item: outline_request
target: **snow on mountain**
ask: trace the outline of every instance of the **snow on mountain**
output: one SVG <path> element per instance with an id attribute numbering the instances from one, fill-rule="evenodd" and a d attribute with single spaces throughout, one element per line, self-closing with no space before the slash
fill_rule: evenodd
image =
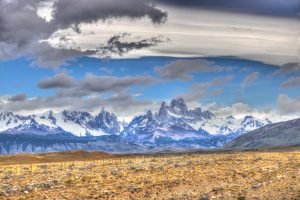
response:
<path id="1" fill-rule="evenodd" d="M 55 127 L 42 124 L 38 123 L 35 119 L 34 115 L 29 116 L 25 116 L 15 115 L 12 113 L 0 113 L 0 129 L 2 134 L 7 134 L 16 135 L 20 134 L 35 135 L 45 135 L 58 134 L 67 133 L 59 127 Z"/>
<path id="2" fill-rule="evenodd" d="M 232 116 L 225 118 L 218 117 L 209 111 L 203 110 L 201 108 L 189 109 L 182 98 L 171 100 L 169 105 L 164 101 L 156 114 L 149 110 L 146 114 L 135 117 L 128 124 L 124 121 L 120 122 L 115 114 L 107 112 L 103 107 L 100 112 L 94 116 L 87 112 L 75 111 L 64 111 L 59 113 L 55 113 L 51 111 L 38 115 L 23 116 L 14 114 L 10 112 L 0 113 L 0 134 L 19 135 L 36 135 L 40 136 L 57 135 L 71 135 L 80 137 L 93 136 L 113 136 L 126 143 L 131 143 L 148 146 L 163 147 L 169 146 L 173 148 L 177 147 L 190 148 L 209 148 L 221 146 L 235 138 L 250 131 L 254 130 L 271 123 L 269 119 L 261 120 L 251 116 L 246 116 L 241 119 L 237 119 Z"/>
<path id="3" fill-rule="evenodd" d="M 181 141 L 187 141 L 190 143 L 202 141 L 208 142 L 213 139 L 217 142 L 226 142 L 226 136 L 231 139 L 243 134 L 261 127 L 270 123 L 272 123 L 268 120 L 261 120 L 251 116 L 247 116 L 242 119 L 236 119 L 232 116 L 225 118 L 219 118 L 209 111 L 204 111 L 200 108 L 196 108 L 192 110 L 188 109 L 183 99 L 179 98 L 171 101 L 170 106 L 165 102 L 163 102 L 157 114 L 153 114 L 149 110 L 147 114 L 134 118 L 130 124 L 120 133 L 121 137 L 128 141 L 146 144 L 150 143 L 154 144 L 163 139 L 176 142 Z M 219 139 L 223 141 L 216 141 Z"/>
<path id="4" fill-rule="evenodd" d="M 9 129 L 11 129 L 21 125 L 22 124 L 29 124 L 30 122 L 29 118 L 22 117 L 18 115 L 14 115 L 13 113 L 9 112 L 2 112 L 4 113 L 0 113 L 0 132 L 5 131 Z"/>
<path id="5" fill-rule="evenodd" d="M 20 129 L 21 130 L 37 134 L 37 133 L 46 135 L 49 134 L 53 134 L 53 132 L 62 132 L 71 133 L 77 136 L 99 136 L 111 134 L 116 134 L 120 132 L 120 126 L 116 116 L 102 109 L 100 113 L 95 117 L 90 114 L 86 112 L 72 111 L 64 111 L 60 113 L 54 113 L 50 111 L 40 115 L 34 115 L 26 117 L 24 116 L 15 115 L 12 113 L 0 113 L 0 133 L 21 133 Z"/>
<path id="6" fill-rule="evenodd" d="M 234 134 L 239 135 L 254 130 L 263 126 L 272 123 L 268 120 L 263 120 L 256 118 L 252 116 L 247 116 L 242 119 L 236 119 L 232 116 L 230 116 L 226 118 L 213 118 L 209 120 L 205 120 L 198 123 L 201 129 L 206 131 L 212 135 L 225 135 Z"/>

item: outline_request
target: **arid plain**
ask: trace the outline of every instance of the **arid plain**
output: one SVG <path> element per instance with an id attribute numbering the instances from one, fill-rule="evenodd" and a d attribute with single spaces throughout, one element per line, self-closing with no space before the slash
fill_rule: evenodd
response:
<path id="1" fill-rule="evenodd" d="M 207 200 L 212 199 L 268 199 L 272 200 L 279 199 L 300 199 L 300 152 L 296 150 L 289 151 L 247 152 L 234 152 L 200 153 L 147 156 L 115 156 L 99 153 L 76 152 L 60 154 L 0 156 L 0 199 L 51 199 L 55 200 L 66 199 L 78 200 L 89 199 L 164 199 L 168 200 L 187 199 Z"/>

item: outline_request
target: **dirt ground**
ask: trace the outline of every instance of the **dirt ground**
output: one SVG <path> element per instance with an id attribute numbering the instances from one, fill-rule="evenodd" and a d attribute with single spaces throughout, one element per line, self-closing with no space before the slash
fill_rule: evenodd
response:
<path id="1" fill-rule="evenodd" d="M 281 152 L 230 152 L 206 154 L 172 155 L 157 156 L 116 157 L 104 160 L 47 163 L 37 164 L 0 165 L 0 199 L 40 199 L 68 199 L 72 200 L 109 199 L 123 200 L 130 199 L 164 199 L 168 200 L 187 199 L 207 200 L 212 199 L 268 199 L 273 200 L 280 199 L 300 199 L 300 151 L 283 151 Z"/>
<path id="2" fill-rule="evenodd" d="M 62 162 L 78 160 L 81 161 L 96 160 L 108 158 L 116 157 L 116 155 L 114 155 L 102 152 L 98 152 L 76 151 L 67 151 L 65 152 L 50 153 L 44 154 L 27 154 L 5 155 L 0 155 L 0 166 L 3 165 L 23 164 L 34 163 Z"/>

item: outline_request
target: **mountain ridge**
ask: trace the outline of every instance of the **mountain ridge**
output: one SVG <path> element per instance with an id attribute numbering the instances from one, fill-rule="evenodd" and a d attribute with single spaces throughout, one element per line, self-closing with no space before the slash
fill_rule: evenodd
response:
<path id="1" fill-rule="evenodd" d="M 169 105 L 164 101 L 158 111 L 154 113 L 150 110 L 147 113 L 134 117 L 129 123 L 119 120 L 115 114 L 107 111 L 103 108 L 98 114 L 94 115 L 87 112 L 65 110 L 59 113 L 49 111 L 43 114 L 26 116 L 16 115 L 11 112 L 4 113 L 0 113 L 0 134 L 15 135 L 38 135 L 42 136 L 55 135 L 71 135 L 77 137 L 85 137 L 104 138 L 101 136 L 113 136 L 117 141 L 111 141 L 117 143 L 121 142 L 135 144 L 148 148 L 192 149 L 221 147 L 238 136 L 271 123 L 269 120 L 261 120 L 251 116 L 246 116 L 242 119 L 237 119 L 232 116 L 224 118 L 217 117 L 212 112 L 199 108 L 189 109 L 182 98 L 178 98 L 171 101 Z M 91 149 L 89 146 L 84 148 Z"/>
<path id="2" fill-rule="evenodd" d="M 258 129 L 251 131 L 240 136 L 225 145 L 225 148 L 230 149 L 248 149 L 278 147 L 287 147 L 296 145 L 300 145 L 300 118 L 296 119 L 290 120 L 289 121 L 281 122 L 276 123 L 267 125 Z"/>

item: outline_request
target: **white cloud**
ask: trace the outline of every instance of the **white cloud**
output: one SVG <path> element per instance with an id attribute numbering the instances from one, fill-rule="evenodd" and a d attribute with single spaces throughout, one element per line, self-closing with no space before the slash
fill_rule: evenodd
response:
<path id="1" fill-rule="evenodd" d="M 194 60 L 177 60 L 167 64 L 167 65 L 160 67 L 156 67 L 155 70 L 156 73 L 159 74 L 162 79 L 176 80 L 177 79 L 185 81 L 192 80 L 193 78 L 191 74 L 201 73 L 205 73 L 220 72 L 224 70 L 219 66 L 216 66 L 213 62 L 203 59 L 196 59 Z"/>
<path id="2" fill-rule="evenodd" d="M 258 108 L 252 107 L 246 103 L 238 102 L 231 105 L 225 106 L 219 105 L 215 102 L 210 104 L 200 105 L 196 103 L 193 104 L 193 108 L 194 107 L 200 106 L 212 112 L 217 116 L 222 117 L 227 117 L 231 115 L 235 117 L 236 118 L 240 119 L 248 115 L 250 115 L 254 116 L 259 119 L 264 119 L 268 118 L 269 119 L 273 122 L 285 121 L 293 119 L 298 118 L 300 117 L 300 113 L 296 114 L 287 113 L 283 114 L 278 111 L 277 109 L 267 108 Z"/>
<path id="3" fill-rule="evenodd" d="M 281 114 L 290 115 L 296 115 L 300 116 L 300 97 L 292 98 L 289 97 L 289 96 L 281 94 L 277 98 L 277 106 L 278 110 Z"/>
<path id="4" fill-rule="evenodd" d="M 198 10 L 160 6 L 158 3 L 158 8 L 168 12 L 168 21 L 161 26 L 151 26 L 151 22 L 147 20 L 142 20 L 133 22 L 125 19 L 117 20 L 110 20 L 107 22 L 97 24 L 97 26 L 87 25 L 81 26 L 83 33 L 90 34 L 92 29 L 93 34 L 87 36 L 73 35 L 74 39 L 84 48 L 92 49 L 96 44 L 106 42 L 110 36 L 121 33 L 125 30 L 135 36 L 143 35 L 148 38 L 158 33 L 170 39 L 170 42 L 146 49 L 131 52 L 125 57 L 156 56 L 178 56 L 182 57 L 201 56 L 234 56 L 248 59 L 252 59 L 277 65 L 281 65 L 292 62 L 298 62 L 298 51 L 297 47 L 298 35 L 298 23 L 297 19 L 247 15 L 239 13 L 232 13 L 204 10 Z"/>
<path id="5" fill-rule="evenodd" d="M 291 87 L 295 87 L 300 86 L 300 76 L 296 77 L 292 77 L 290 78 L 282 84 L 282 87 L 286 88 Z"/>
<path id="6" fill-rule="evenodd" d="M 241 91 L 242 90 L 247 87 L 253 82 L 260 76 L 260 73 L 258 72 L 253 72 L 249 74 L 248 74 L 243 81 L 240 87 Z"/>

